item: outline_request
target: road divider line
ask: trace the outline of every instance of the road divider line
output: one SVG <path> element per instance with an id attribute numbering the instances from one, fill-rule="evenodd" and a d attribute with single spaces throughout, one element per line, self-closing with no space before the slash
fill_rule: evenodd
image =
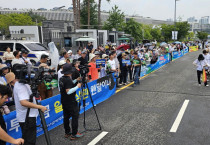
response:
<path id="1" fill-rule="evenodd" d="M 98 135 L 95 139 L 91 141 L 88 145 L 94 145 L 98 143 L 102 138 L 108 134 L 108 132 L 103 131 L 102 133 Z"/>
<path id="2" fill-rule="evenodd" d="M 189 103 L 189 100 L 185 100 L 178 115 L 177 116 L 177 117 L 170 131 L 170 132 L 175 133 L 177 130 L 182 119 L 186 109 Z"/>

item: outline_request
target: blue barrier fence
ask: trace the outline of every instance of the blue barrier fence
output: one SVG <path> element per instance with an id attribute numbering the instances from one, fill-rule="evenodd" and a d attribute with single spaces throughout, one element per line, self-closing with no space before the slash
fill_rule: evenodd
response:
<path id="1" fill-rule="evenodd" d="M 116 79 L 115 79 L 113 74 L 111 74 L 107 76 L 91 82 L 89 83 L 88 84 L 89 89 L 94 102 L 94 104 L 98 104 L 106 100 L 112 96 L 116 91 Z M 45 116 L 47 124 L 49 130 L 51 130 L 60 125 L 63 124 L 63 111 L 62 106 L 60 100 L 61 95 L 58 95 L 42 101 L 41 100 L 41 104 L 47 107 L 48 111 L 46 113 L 45 111 Z M 18 121 L 17 123 L 16 115 L 16 111 L 14 111 L 7 115 L 4 115 L 4 117 L 7 127 L 8 134 L 15 138 L 19 138 L 22 136 L 20 127 Z M 147 65 L 145 68 L 142 68 L 141 74 L 141 78 L 142 77 L 158 69 L 164 65 L 170 62 L 170 56 L 171 55 L 167 54 L 158 57 L 158 61 L 154 64 Z M 82 99 L 80 94 L 84 94 L 82 95 L 86 100 L 86 110 L 92 108 L 92 104 L 86 87 L 83 92 L 80 90 L 77 91 L 76 95 L 76 99 L 78 102 Z M 187 48 L 186 50 L 181 51 L 181 53 L 177 52 L 173 52 L 173 59 L 176 59 L 183 56 L 185 54 L 189 52 Z M 39 136 L 43 134 L 44 133 L 42 128 L 38 128 L 37 131 L 37 136 Z M 83 105 L 83 101 L 81 101 L 81 109 L 80 113 L 83 113 L 84 111 Z M 37 119 L 37 124 L 40 124 L 40 120 L 39 115 Z"/>

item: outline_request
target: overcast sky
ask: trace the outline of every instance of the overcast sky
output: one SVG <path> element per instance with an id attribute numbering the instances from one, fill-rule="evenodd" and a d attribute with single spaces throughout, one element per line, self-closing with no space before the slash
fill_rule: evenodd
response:
<path id="1" fill-rule="evenodd" d="M 111 3 L 107 3 L 106 0 L 102 0 L 102 10 L 110 10 L 112 6 L 117 5 L 118 5 L 121 10 L 126 14 L 133 15 L 137 15 L 146 17 L 150 17 L 156 19 L 165 20 L 169 18 L 174 18 L 174 12 L 175 0 L 111 0 Z M 210 0 L 180 0 L 178 1 L 177 2 L 177 17 L 181 16 L 183 20 L 185 20 L 190 17 L 194 16 L 198 19 L 201 17 L 206 16 L 210 16 Z M 72 6 L 72 0 L 0 0 L 0 7 L 5 8 L 42 8 L 52 9 L 54 7 L 63 6 L 63 4 L 67 8 L 71 6 Z M 97 1 L 99 0 L 94 0 Z"/>

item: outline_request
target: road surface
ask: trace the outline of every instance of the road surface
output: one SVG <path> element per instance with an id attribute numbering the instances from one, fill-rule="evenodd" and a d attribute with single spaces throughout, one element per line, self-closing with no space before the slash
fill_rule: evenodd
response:
<path id="1" fill-rule="evenodd" d="M 86 132 L 84 137 L 76 141 L 72 141 L 64 138 L 64 130 L 62 125 L 50 131 L 50 134 L 53 145 L 68 145 L 72 144 L 77 145 L 88 145 L 92 140 L 96 141 L 98 145 L 205 145 L 210 144 L 210 88 L 202 86 L 200 88 L 197 83 L 196 68 L 191 64 L 198 56 L 201 51 L 197 52 L 189 53 L 183 57 L 171 62 L 142 80 L 140 86 L 133 87 L 129 87 L 116 94 L 106 101 L 96 106 L 98 115 L 103 128 L 102 131 L 94 131 Z M 87 128 L 98 128 L 93 110 L 93 109 L 87 111 Z M 43 135 L 37 139 L 37 145 L 46 144 L 44 136 Z M 83 130 L 82 122 L 84 117 L 81 114 L 80 121 L 80 131 Z M 98 136 L 100 133 L 102 137 Z"/>

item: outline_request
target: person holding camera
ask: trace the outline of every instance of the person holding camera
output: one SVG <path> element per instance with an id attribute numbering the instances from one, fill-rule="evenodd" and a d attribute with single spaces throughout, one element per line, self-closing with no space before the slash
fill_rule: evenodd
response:
<path id="1" fill-rule="evenodd" d="M 18 121 L 22 131 L 22 136 L 25 141 L 25 144 L 23 145 L 35 145 L 36 143 L 36 118 L 38 115 L 38 109 L 39 109 L 43 112 L 44 112 L 48 109 L 47 108 L 41 105 L 37 105 L 34 96 L 32 102 L 28 101 L 30 100 L 30 96 L 32 93 L 30 86 L 27 84 L 23 84 L 18 81 L 19 80 L 15 78 L 15 74 L 11 72 L 6 75 L 7 83 L 13 86 L 14 86 L 13 92 L 14 96 L 16 111 L 16 115 L 17 121 Z"/>
<path id="2" fill-rule="evenodd" d="M 78 132 L 78 127 L 79 109 L 78 102 L 77 102 L 75 97 L 76 95 L 76 91 L 80 88 L 81 88 L 82 83 L 78 83 L 75 87 L 75 84 L 81 79 L 79 78 L 75 80 L 72 80 L 72 77 L 73 69 L 71 64 L 66 63 L 63 67 L 63 71 L 60 73 L 64 74 L 64 76 L 60 78 L 59 84 L 61 96 L 61 102 L 63 109 L 64 122 L 65 138 L 69 138 L 69 136 L 71 140 L 74 140 L 79 138 L 83 136 L 83 135 Z M 72 129 L 72 133 L 69 124 L 69 120 L 72 116 L 72 121 L 71 125 Z"/>
<path id="3" fill-rule="evenodd" d="M 6 142 L 8 142 L 12 144 L 16 144 L 19 145 L 24 143 L 24 140 L 22 138 L 18 139 L 15 139 L 10 136 L 6 133 L 7 129 L 6 131 L 6 125 L 3 117 L 0 111 L 0 145 L 6 145 Z M 10 88 L 4 85 L 0 85 L 0 106 L 1 106 L 5 103 L 9 96 L 11 96 L 12 92 L 11 92 Z"/>

